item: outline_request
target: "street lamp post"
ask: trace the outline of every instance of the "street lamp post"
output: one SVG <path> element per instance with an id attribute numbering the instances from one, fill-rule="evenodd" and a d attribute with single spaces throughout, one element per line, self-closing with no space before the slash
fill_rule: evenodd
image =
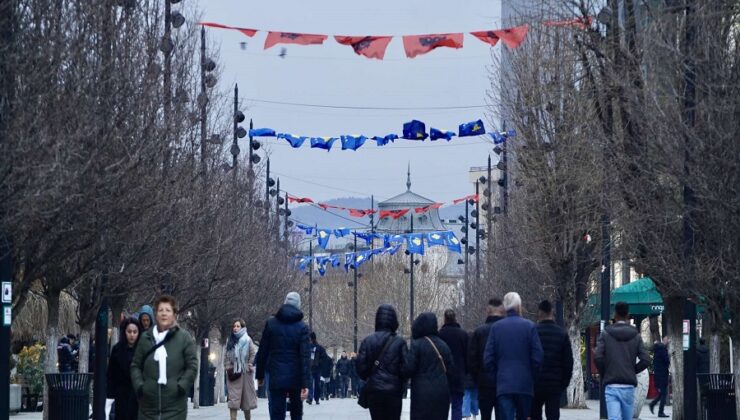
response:
<path id="1" fill-rule="evenodd" d="M 354 238 L 354 248 L 355 256 L 354 254 L 353 275 L 353 338 L 354 352 L 358 352 L 358 278 L 357 255 L 357 236 L 355 233 Z"/>
<path id="2" fill-rule="evenodd" d="M 313 248 L 312 244 L 313 240 L 309 241 L 309 255 L 310 259 L 309 268 L 309 326 L 312 331 L 313 309 L 313 275 L 314 267 Z"/>
<path id="3" fill-rule="evenodd" d="M 414 254 L 409 251 L 410 271 L 410 312 L 409 327 L 411 327 L 414 319 Z M 413 233 L 414 229 L 413 216 L 410 211 L 410 233 L 414 234 Z"/>
<path id="4" fill-rule="evenodd" d="M 477 288 L 480 281 L 480 227 L 479 220 L 480 216 L 479 197 L 479 182 L 480 181 L 476 180 L 475 189 L 476 194 L 475 209 L 475 224 L 476 224 L 475 228 L 476 264 L 476 277 L 473 285 Z"/>

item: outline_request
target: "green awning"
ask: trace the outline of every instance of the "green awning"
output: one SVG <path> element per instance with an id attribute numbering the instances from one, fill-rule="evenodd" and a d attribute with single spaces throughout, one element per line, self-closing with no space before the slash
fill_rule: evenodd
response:
<path id="1" fill-rule="evenodd" d="M 622 301 L 630 304 L 630 314 L 633 315 L 643 316 L 658 315 L 662 313 L 664 309 L 662 297 L 652 280 L 648 277 L 644 277 L 615 289 L 610 293 L 610 314 L 613 314 L 615 303 Z M 600 319 L 600 294 L 590 295 L 581 323 L 589 324 L 598 322 Z"/>

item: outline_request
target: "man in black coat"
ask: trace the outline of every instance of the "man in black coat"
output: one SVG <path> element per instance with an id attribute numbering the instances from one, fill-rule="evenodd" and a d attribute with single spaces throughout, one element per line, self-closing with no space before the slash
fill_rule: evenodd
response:
<path id="1" fill-rule="evenodd" d="M 449 346 L 453 358 L 455 369 L 451 372 L 453 380 L 450 386 L 451 414 L 451 420 L 462 420 L 462 405 L 464 393 L 464 381 L 467 371 L 467 364 L 466 360 L 468 351 L 468 344 L 469 338 L 467 334 L 456 321 L 456 313 L 451 309 L 447 309 L 444 313 L 444 324 L 437 335 Z"/>
<path id="2" fill-rule="evenodd" d="M 311 342 L 310 346 L 311 356 L 311 368 L 312 384 L 309 390 L 308 400 L 307 401 L 310 406 L 314 400 L 318 406 L 322 394 L 321 369 L 323 363 L 326 358 L 329 358 L 324 347 L 319 344 L 315 332 L 310 332 L 310 338 Z"/>
<path id="3" fill-rule="evenodd" d="M 473 333 L 468 348 L 468 356 L 467 367 L 479 389 L 478 399 L 481 416 L 481 420 L 491 420 L 495 408 L 496 396 L 496 383 L 495 379 L 486 374 L 484 370 L 483 356 L 491 327 L 496 322 L 504 318 L 505 312 L 502 301 L 497 298 L 492 298 L 488 303 L 486 310 L 486 319 L 484 324 L 476 328 Z M 496 419 L 501 418 L 496 409 Z"/>
<path id="4" fill-rule="evenodd" d="M 555 323 L 553 314 L 552 305 L 547 299 L 539 303 L 538 312 L 539 322 L 537 326 L 537 330 L 544 353 L 544 363 L 535 383 L 533 403 L 531 414 L 531 420 L 542 420 L 542 406 L 545 405 L 545 413 L 547 420 L 558 420 L 560 416 L 560 400 L 562 392 L 566 389 L 570 382 L 574 363 L 570 341 L 566 331 Z"/>
<path id="5" fill-rule="evenodd" d="M 352 367 L 351 362 L 348 358 L 346 352 L 342 352 L 340 359 L 337 361 L 336 365 L 338 384 L 339 390 L 338 388 L 339 398 L 346 398 L 348 395 L 348 385 Z"/>
<path id="6" fill-rule="evenodd" d="M 659 410 L 658 417 L 670 417 L 664 413 L 667 396 L 667 391 L 669 380 L 669 376 L 670 358 L 668 350 L 669 340 L 668 336 L 664 336 L 661 342 L 656 342 L 654 348 L 653 369 L 655 386 L 658 390 L 659 394 L 649 405 L 651 413 L 654 413 L 655 406 L 659 404 Z"/>
<path id="7" fill-rule="evenodd" d="M 400 419 L 402 407 L 402 396 L 405 391 L 405 381 L 402 375 L 403 360 L 406 356 L 407 348 L 405 340 L 395 334 L 399 325 L 395 309 L 390 305 L 384 304 L 377 309 L 375 321 L 375 332 L 367 337 L 362 341 L 356 361 L 357 372 L 360 379 L 367 381 L 364 386 L 372 419 L 391 420 L 396 420 Z M 387 342 L 387 346 L 382 356 L 380 354 Z"/>
<path id="8" fill-rule="evenodd" d="M 309 329 L 303 321 L 303 314 L 300 309 L 301 300 L 299 294 L 291 291 L 286 297 L 285 302 L 278 311 L 276 315 L 268 320 L 263 331 L 259 349 L 256 358 L 256 378 L 261 386 L 265 377 L 265 372 L 269 371 L 270 415 L 270 420 L 284 420 L 286 413 L 286 398 L 290 397 L 290 411 L 292 420 L 302 420 L 302 401 L 308 397 L 308 389 L 311 383 Z"/>

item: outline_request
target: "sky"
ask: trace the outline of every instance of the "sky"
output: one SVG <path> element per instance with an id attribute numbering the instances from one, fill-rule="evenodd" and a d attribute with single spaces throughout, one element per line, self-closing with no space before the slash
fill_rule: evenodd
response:
<path id="1" fill-rule="evenodd" d="M 492 60 L 490 46 L 466 34 L 463 49 L 440 48 L 413 59 L 405 58 L 401 37 L 392 39 L 383 61 L 357 56 L 350 47 L 337 44 L 331 36 L 324 44 L 311 46 L 287 45 L 285 58 L 279 57 L 281 45 L 263 51 L 266 31 L 249 38 L 236 31 L 209 29 L 206 37 L 219 48 L 220 89 L 227 90 L 238 82 L 241 108 L 256 127 L 270 127 L 279 132 L 311 136 L 338 136 L 344 134 L 382 135 L 400 132 L 404 122 L 417 119 L 437 128 L 455 131 L 460 123 L 482 119 L 490 132 L 488 98 Z M 467 171 L 472 166 L 484 166 L 493 145 L 487 137 L 469 137 L 450 141 L 422 142 L 401 141 L 379 148 L 370 140 L 358 151 L 343 151 L 337 145 L 329 152 L 304 145 L 299 149 L 292 149 L 285 140 L 266 139 L 258 153 L 270 155 L 272 173 L 280 179 L 282 189 L 293 195 L 322 200 L 339 197 L 373 195 L 381 201 L 405 191 L 407 164 L 411 166 L 412 190 L 435 201 L 448 201 L 472 193 Z M 437 0 L 375 0 L 371 2 L 284 0 L 200 0 L 202 20 L 253 29 L 334 35 L 404 35 L 477 31 L 500 28 L 500 0 L 441 1 Z M 405 108 L 401 109 L 353 109 L 271 104 L 256 100 L 346 107 Z M 430 107 L 470 107 L 461 109 L 422 109 Z M 247 151 L 247 141 L 241 141 L 241 152 Z M 500 44 L 493 48 L 494 53 L 505 47 Z"/>

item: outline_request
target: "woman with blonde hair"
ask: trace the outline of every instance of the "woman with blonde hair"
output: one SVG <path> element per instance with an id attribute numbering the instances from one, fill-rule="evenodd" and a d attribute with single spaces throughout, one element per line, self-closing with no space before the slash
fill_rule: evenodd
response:
<path id="1" fill-rule="evenodd" d="M 228 405 L 231 420 L 236 420 L 238 411 L 243 411 L 246 420 L 250 420 L 252 410 L 257 408 L 257 398 L 254 379 L 254 362 L 257 350 L 256 346 L 247 333 L 246 323 L 242 318 L 234 321 L 232 328 L 232 333 L 228 340 L 224 364 L 227 375 Z"/>

